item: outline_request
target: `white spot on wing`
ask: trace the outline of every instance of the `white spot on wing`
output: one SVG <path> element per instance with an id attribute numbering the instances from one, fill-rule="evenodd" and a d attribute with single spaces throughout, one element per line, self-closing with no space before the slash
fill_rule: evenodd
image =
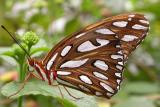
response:
<path id="1" fill-rule="evenodd" d="M 80 78 L 80 80 L 88 84 L 92 84 L 92 81 L 89 79 L 90 78 L 84 75 L 81 75 Z"/>
<path id="2" fill-rule="evenodd" d="M 105 94 L 110 97 L 114 94 L 109 93 Z"/>
<path id="3" fill-rule="evenodd" d="M 131 21 L 132 19 L 133 18 L 128 18 L 128 21 Z"/>
<path id="4" fill-rule="evenodd" d="M 100 69 L 105 70 L 105 71 L 108 70 L 108 66 L 105 62 L 100 60 L 96 60 L 94 63 L 94 67 L 95 66 Z"/>
<path id="5" fill-rule="evenodd" d="M 121 77 L 121 73 L 116 73 L 114 74 L 118 77 Z"/>
<path id="6" fill-rule="evenodd" d="M 121 50 L 116 53 L 123 54 L 122 50 Z"/>
<path id="7" fill-rule="evenodd" d="M 67 54 L 70 50 L 72 46 L 67 46 L 62 50 L 61 55 L 62 56 L 68 55 Z"/>
<path id="8" fill-rule="evenodd" d="M 116 80 L 119 85 L 121 81 L 120 79 L 119 79 Z"/>
<path id="9" fill-rule="evenodd" d="M 100 82 L 100 84 L 103 88 L 112 93 L 114 93 L 114 90 L 108 85 L 102 82 Z"/>
<path id="10" fill-rule="evenodd" d="M 122 66 L 118 65 L 116 65 L 116 68 L 120 70 L 124 69 L 123 68 Z"/>
<path id="11" fill-rule="evenodd" d="M 99 29 L 95 31 L 95 32 L 103 34 L 115 34 L 115 33 L 108 29 L 104 28 L 100 29 Z"/>
<path id="12" fill-rule="evenodd" d="M 120 39 L 127 42 L 132 41 L 139 38 L 133 35 L 124 35 L 122 39 Z"/>
<path id="13" fill-rule="evenodd" d="M 119 59 L 117 58 L 123 59 L 123 56 L 121 55 L 111 55 L 111 58 L 114 59 Z"/>
<path id="14" fill-rule="evenodd" d="M 133 29 L 142 30 L 146 30 L 148 27 L 143 26 L 138 24 L 134 24 L 136 25 L 132 26 Z"/>
<path id="15" fill-rule="evenodd" d="M 120 48 L 120 45 L 116 45 L 116 48 Z"/>
<path id="16" fill-rule="evenodd" d="M 101 92 L 96 91 L 95 94 L 96 95 L 98 96 L 103 95 Z"/>
<path id="17" fill-rule="evenodd" d="M 108 44 L 110 42 L 108 40 L 100 39 L 96 39 L 97 42 L 100 43 L 100 46 L 95 46 L 89 41 L 87 41 L 83 43 L 78 47 L 78 51 L 80 52 L 84 52 L 93 50 L 101 47 Z"/>
<path id="18" fill-rule="evenodd" d="M 120 86 L 117 86 L 117 90 L 121 89 L 120 88 Z"/>
<path id="19" fill-rule="evenodd" d="M 119 61 L 121 62 L 118 62 L 118 64 L 123 65 L 123 61 Z"/>
<path id="20" fill-rule="evenodd" d="M 128 22 L 124 21 L 119 21 L 117 22 L 113 22 L 113 25 L 119 27 L 126 27 Z"/>
<path id="21" fill-rule="evenodd" d="M 88 57 L 87 59 L 79 60 L 71 60 L 64 63 L 60 66 L 60 68 L 69 67 L 67 68 L 72 68 L 79 67 L 86 63 L 88 61 Z"/>
<path id="22" fill-rule="evenodd" d="M 96 39 L 97 42 L 102 46 L 107 45 L 109 42 L 109 40 L 101 39 Z"/>
<path id="23" fill-rule="evenodd" d="M 97 77 L 101 79 L 108 80 L 108 76 L 107 78 L 104 74 L 97 72 L 93 72 L 93 74 Z"/>
<path id="24" fill-rule="evenodd" d="M 133 14 L 129 15 L 127 16 L 129 17 L 135 17 L 135 15 Z"/>
<path id="25" fill-rule="evenodd" d="M 78 38 L 86 34 L 85 32 L 83 33 L 82 33 L 76 36 L 75 38 Z"/>
<path id="26" fill-rule="evenodd" d="M 145 20 L 139 20 L 140 22 L 145 24 L 149 24 L 149 21 Z"/>
<path id="27" fill-rule="evenodd" d="M 51 66 L 52 66 L 58 54 L 57 52 L 48 62 L 47 65 L 47 70 L 50 70 Z"/>
<path id="28" fill-rule="evenodd" d="M 97 48 L 97 47 L 93 45 L 90 41 L 87 41 L 83 43 L 78 47 L 78 51 L 80 52 L 84 52 L 93 50 Z"/>
<path id="29" fill-rule="evenodd" d="M 64 71 L 57 71 L 57 75 L 70 75 L 71 73 L 72 72 Z"/>

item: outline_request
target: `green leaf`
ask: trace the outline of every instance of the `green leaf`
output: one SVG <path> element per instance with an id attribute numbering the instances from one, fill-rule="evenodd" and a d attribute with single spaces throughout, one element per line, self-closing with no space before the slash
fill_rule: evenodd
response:
<path id="1" fill-rule="evenodd" d="M 57 98 L 61 98 L 61 95 L 58 87 L 56 85 L 55 87 L 51 86 L 44 82 L 40 81 L 39 81 L 35 80 L 37 81 L 27 82 L 24 88 L 17 94 L 11 97 L 12 98 L 17 98 L 24 95 L 28 95 L 32 94 L 35 95 L 39 95 L 50 96 L 57 99 Z M 70 96 L 68 94 L 61 85 L 60 88 L 61 88 L 64 98 L 69 100 L 73 103 L 77 105 L 79 107 L 97 107 L 96 101 L 95 101 L 94 97 L 86 95 L 79 91 L 68 88 L 67 88 L 70 93 L 76 97 L 78 97 L 82 99 L 74 101 L 76 99 L 74 99 Z M 3 95 L 7 97 L 11 95 L 16 92 L 19 88 L 20 87 L 20 83 L 12 82 L 10 83 L 9 83 L 3 87 L 2 86 L 1 92 Z M 83 98 L 81 98 L 82 96 Z"/>
<path id="2" fill-rule="evenodd" d="M 134 82 L 132 83 L 128 83 L 128 84 L 125 90 L 130 93 L 142 94 L 146 94 L 155 93 L 159 92 L 160 86 L 157 86 L 159 85 L 155 83 L 141 82 Z"/>
<path id="3" fill-rule="evenodd" d="M 75 18 L 71 20 L 66 24 L 65 29 L 65 35 L 68 35 L 78 30 L 80 26 L 81 25 L 79 20 L 77 19 L 79 18 Z"/>
<path id="4" fill-rule="evenodd" d="M 15 55 L 13 51 L 7 51 L 1 54 L 2 55 L 9 56 L 10 57 L 14 57 Z"/>
<path id="5" fill-rule="evenodd" d="M 97 3 L 92 1 L 94 0 L 83 0 L 81 4 L 81 11 L 86 12 L 87 12 L 98 18 L 99 17 L 101 16 L 100 12 L 101 13 L 100 11 L 100 7 L 96 4 Z"/>
<path id="6" fill-rule="evenodd" d="M 38 48 L 34 48 L 32 49 L 30 54 L 32 55 L 38 52 L 43 52 L 46 51 L 47 52 L 51 49 L 47 47 L 36 47 Z"/>
<path id="7" fill-rule="evenodd" d="M 133 98 L 130 98 L 125 101 L 115 104 L 113 107 L 155 107 L 153 102 L 150 100 L 149 99 L 136 97 L 131 97 Z"/>

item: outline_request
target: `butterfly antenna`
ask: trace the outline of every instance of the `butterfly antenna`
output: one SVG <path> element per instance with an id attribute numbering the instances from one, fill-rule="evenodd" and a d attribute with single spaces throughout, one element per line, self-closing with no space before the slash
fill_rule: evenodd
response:
<path id="1" fill-rule="evenodd" d="M 10 36 L 21 48 L 26 54 L 28 59 L 31 60 L 31 59 L 30 55 L 27 51 L 20 43 L 8 30 L 2 25 L 1 26 Z"/>

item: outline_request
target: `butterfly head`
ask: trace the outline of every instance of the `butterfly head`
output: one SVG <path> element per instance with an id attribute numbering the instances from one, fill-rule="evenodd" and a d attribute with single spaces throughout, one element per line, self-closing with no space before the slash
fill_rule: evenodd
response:
<path id="1" fill-rule="evenodd" d="M 33 59 L 28 59 L 28 69 L 29 71 L 33 71 L 35 69 L 35 65 L 36 63 L 35 59 L 31 58 Z"/>

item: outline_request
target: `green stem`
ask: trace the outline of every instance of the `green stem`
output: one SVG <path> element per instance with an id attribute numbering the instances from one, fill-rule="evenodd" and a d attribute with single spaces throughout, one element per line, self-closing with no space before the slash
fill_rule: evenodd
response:
<path id="1" fill-rule="evenodd" d="M 24 61 L 22 59 L 19 64 L 19 82 L 23 82 L 25 78 L 25 72 L 24 65 Z M 19 97 L 18 100 L 18 107 L 22 107 L 23 100 L 23 96 L 21 97 Z"/>

